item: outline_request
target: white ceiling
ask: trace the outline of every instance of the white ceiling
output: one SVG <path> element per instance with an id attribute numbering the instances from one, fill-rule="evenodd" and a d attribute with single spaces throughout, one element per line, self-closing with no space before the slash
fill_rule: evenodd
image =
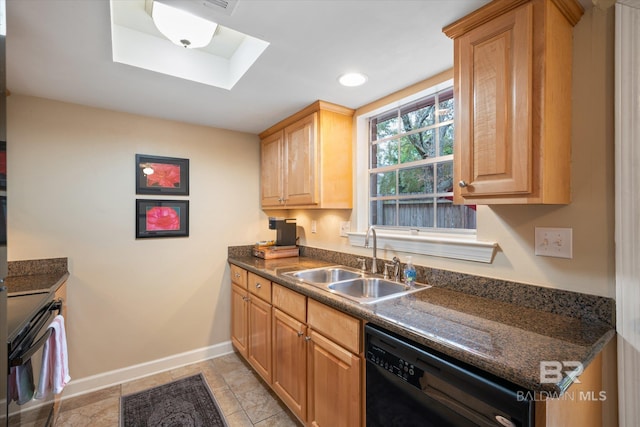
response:
<path id="1" fill-rule="evenodd" d="M 259 133 L 282 119 L 319 99 L 356 108 L 452 67 L 453 61 L 453 43 L 441 32 L 441 28 L 483 5 L 488 0 L 240 0 L 232 16 L 219 14 L 219 24 L 271 43 L 254 65 L 230 91 L 112 62 L 109 0 L 7 0 L 7 86 L 12 93 L 35 96 L 149 116 L 253 133 Z M 358 88 L 344 88 L 337 83 L 337 76 L 348 71 L 360 71 L 368 75 L 370 81 Z M 590 0 L 580 0 L 586 7 Z"/>

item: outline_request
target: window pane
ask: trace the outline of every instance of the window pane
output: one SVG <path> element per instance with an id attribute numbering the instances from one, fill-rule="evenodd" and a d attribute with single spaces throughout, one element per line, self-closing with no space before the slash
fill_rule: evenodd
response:
<path id="1" fill-rule="evenodd" d="M 411 135 L 407 135 L 401 138 L 401 155 L 400 157 L 401 163 L 405 163 L 418 160 L 435 157 L 435 129 L 430 130 Z"/>
<path id="2" fill-rule="evenodd" d="M 373 163 L 372 163 L 371 167 L 374 168 L 392 165 L 398 163 L 398 148 L 396 139 L 391 141 L 384 142 L 372 145 L 372 154 L 371 158 Z"/>
<path id="3" fill-rule="evenodd" d="M 476 229 L 476 216 L 475 205 L 471 206 L 459 205 L 453 205 L 452 197 L 447 197 L 445 198 L 439 198 L 437 204 L 437 227 L 442 228 L 472 229 Z"/>
<path id="4" fill-rule="evenodd" d="M 432 96 L 402 108 L 400 114 L 401 116 L 402 132 L 409 132 L 428 126 L 435 124 L 435 97 Z"/>
<path id="5" fill-rule="evenodd" d="M 451 88 L 450 90 L 444 91 L 439 94 L 439 122 L 443 122 L 455 119 L 454 118 L 454 104 L 453 91 Z"/>
<path id="6" fill-rule="evenodd" d="M 394 135 L 398 133 L 398 119 L 397 112 L 394 112 L 380 116 L 371 120 L 371 130 L 372 140 L 374 141 L 388 137 Z"/>
<path id="7" fill-rule="evenodd" d="M 454 128 L 453 124 L 449 124 L 439 128 L 439 139 L 440 149 L 439 156 L 449 155 L 453 154 Z"/>
<path id="8" fill-rule="evenodd" d="M 437 171 L 437 193 L 448 192 L 453 192 L 453 161 L 438 163 L 436 173 Z"/>
<path id="9" fill-rule="evenodd" d="M 369 192 L 371 224 L 401 227 L 456 229 L 476 229 L 475 206 L 454 206 L 452 202 L 454 181 L 453 168 L 455 126 L 454 122 L 455 106 L 452 86 L 439 92 L 389 110 L 371 119 L 370 124 L 370 147 Z"/>
<path id="10" fill-rule="evenodd" d="M 371 196 L 376 197 L 376 196 L 395 195 L 396 193 L 396 171 L 391 172 L 377 173 L 371 174 Z"/>
<path id="11" fill-rule="evenodd" d="M 398 226 L 415 227 L 434 227 L 434 198 L 423 198 L 425 199 L 405 200 L 399 201 L 398 210 Z"/>
<path id="12" fill-rule="evenodd" d="M 433 165 L 427 165 L 427 166 L 412 168 L 402 169 L 398 171 L 399 189 L 399 194 L 416 194 L 433 193 L 434 185 Z"/>
<path id="13" fill-rule="evenodd" d="M 371 225 L 379 225 L 396 226 L 396 200 L 379 200 L 377 201 L 371 201 L 370 207 Z"/>

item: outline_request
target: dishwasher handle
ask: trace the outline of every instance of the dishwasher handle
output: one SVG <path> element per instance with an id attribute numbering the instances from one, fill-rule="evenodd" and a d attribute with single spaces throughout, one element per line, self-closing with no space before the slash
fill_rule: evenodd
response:
<path id="1" fill-rule="evenodd" d="M 451 397 L 437 389 L 428 386 L 423 389 L 423 391 L 426 395 L 452 409 L 459 414 L 470 420 L 479 426 L 488 427 L 498 425 L 497 423 L 483 415 L 468 407 L 463 403 L 458 400 Z"/>

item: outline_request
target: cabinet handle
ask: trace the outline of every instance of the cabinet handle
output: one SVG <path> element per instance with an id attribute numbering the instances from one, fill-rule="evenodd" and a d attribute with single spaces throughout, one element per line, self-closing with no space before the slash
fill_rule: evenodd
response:
<path id="1" fill-rule="evenodd" d="M 243 301 L 244 301 L 246 302 L 250 300 L 250 298 L 246 296 L 244 296 L 242 297 Z"/>
<path id="2" fill-rule="evenodd" d="M 239 273 L 235 273 L 234 275 L 236 278 L 240 278 L 240 274 Z"/>
<path id="3" fill-rule="evenodd" d="M 256 283 L 256 288 L 259 289 L 263 286 L 262 285 L 258 283 L 257 285 Z"/>
<path id="4" fill-rule="evenodd" d="M 306 336 L 305 339 L 306 342 L 311 341 L 311 337 L 310 336 Z"/>
<path id="5" fill-rule="evenodd" d="M 304 333 L 302 331 L 298 331 L 297 333 L 298 337 L 301 337 Z"/>
<path id="6" fill-rule="evenodd" d="M 467 184 L 464 180 L 460 180 L 462 181 L 459 181 L 458 185 L 460 186 L 458 187 L 464 188 L 468 186 L 468 182 Z"/>

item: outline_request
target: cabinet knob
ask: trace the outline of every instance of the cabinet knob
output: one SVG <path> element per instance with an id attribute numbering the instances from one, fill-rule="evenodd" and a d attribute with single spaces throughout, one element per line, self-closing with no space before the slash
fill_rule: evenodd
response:
<path id="1" fill-rule="evenodd" d="M 256 286 L 256 288 L 260 289 L 262 286 L 261 284 L 257 283 Z"/>
<path id="2" fill-rule="evenodd" d="M 464 188 L 468 186 L 468 182 L 467 184 L 464 180 L 460 180 L 462 181 L 459 181 L 458 185 L 460 186 L 458 187 Z"/>
<path id="3" fill-rule="evenodd" d="M 306 336 L 305 339 L 305 341 L 311 341 L 311 337 L 310 336 Z"/>
<path id="4" fill-rule="evenodd" d="M 239 273 L 235 273 L 234 275 L 236 278 L 240 278 L 240 274 Z"/>
<path id="5" fill-rule="evenodd" d="M 301 337 L 304 333 L 302 331 L 298 331 L 297 333 L 298 337 Z"/>
<path id="6" fill-rule="evenodd" d="M 249 301 L 250 299 L 249 297 L 245 296 L 244 296 L 241 298 L 245 301 Z"/>

